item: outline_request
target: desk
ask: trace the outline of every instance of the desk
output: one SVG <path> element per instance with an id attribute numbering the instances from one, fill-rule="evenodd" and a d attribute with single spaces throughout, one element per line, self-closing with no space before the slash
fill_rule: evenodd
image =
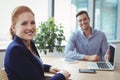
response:
<path id="1" fill-rule="evenodd" d="M 63 57 L 49 56 L 41 56 L 41 57 L 43 61 L 43 63 L 50 64 L 55 67 L 62 69 L 64 69 L 68 70 L 71 74 L 71 75 L 70 79 L 73 80 L 120 80 L 120 71 L 115 70 L 113 71 L 96 71 L 96 73 L 95 74 L 85 73 L 79 73 L 78 70 L 81 69 L 86 69 L 87 67 L 86 62 L 88 61 L 78 61 L 74 63 L 71 63 L 71 64 L 67 62 L 65 62 Z M 47 74 L 47 76 L 51 76 L 51 74 Z"/>

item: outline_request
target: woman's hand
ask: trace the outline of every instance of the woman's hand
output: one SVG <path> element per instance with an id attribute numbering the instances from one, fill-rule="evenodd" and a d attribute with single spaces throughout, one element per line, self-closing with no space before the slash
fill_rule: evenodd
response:
<path id="1" fill-rule="evenodd" d="M 55 74 L 60 71 L 60 69 L 52 67 L 50 67 L 49 72 Z"/>
<path id="2" fill-rule="evenodd" d="M 70 77 L 71 75 L 68 71 L 64 70 L 59 71 L 61 72 L 57 72 L 63 74 L 66 79 Z"/>
<path id="3" fill-rule="evenodd" d="M 54 74 L 59 73 L 63 74 L 66 79 L 70 77 L 71 74 L 67 71 L 65 70 L 61 70 L 57 68 L 51 67 L 50 66 L 49 72 Z"/>

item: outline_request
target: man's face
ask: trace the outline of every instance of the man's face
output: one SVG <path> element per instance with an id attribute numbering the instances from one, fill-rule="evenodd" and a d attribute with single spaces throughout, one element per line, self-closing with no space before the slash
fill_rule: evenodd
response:
<path id="1" fill-rule="evenodd" d="M 82 14 L 78 16 L 78 20 L 79 26 L 80 26 L 82 30 L 88 30 L 90 26 L 89 23 L 90 25 L 90 20 L 87 16 L 86 14 Z"/>

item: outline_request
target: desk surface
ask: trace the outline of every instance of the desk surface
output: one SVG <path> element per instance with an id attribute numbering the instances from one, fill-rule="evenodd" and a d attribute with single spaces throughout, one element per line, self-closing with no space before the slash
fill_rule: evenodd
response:
<path id="1" fill-rule="evenodd" d="M 115 70 L 113 71 L 96 71 L 96 73 L 95 74 L 85 73 L 78 73 L 80 72 L 77 70 L 81 69 L 86 69 L 87 68 L 86 61 L 78 61 L 73 63 L 69 63 L 63 60 L 65 59 L 63 57 L 49 56 L 41 56 L 41 57 L 43 61 L 43 63 L 49 64 L 53 66 L 61 69 L 65 69 L 68 70 L 71 74 L 70 80 L 119 80 L 120 78 L 120 71 Z M 47 76 L 51 76 L 54 74 L 48 74 L 47 72 Z"/>

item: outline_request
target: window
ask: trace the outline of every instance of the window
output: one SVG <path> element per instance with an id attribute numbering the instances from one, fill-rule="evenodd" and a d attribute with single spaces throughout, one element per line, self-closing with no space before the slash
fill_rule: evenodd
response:
<path id="1" fill-rule="evenodd" d="M 66 36 L 70 34 L 71 27 L 72 29 L 71 22 L 71 0 L 55 0 L 55 10 L 54 14 L 55 12 L 54 18 L 55 16 L 55 20 L 57 23 L 61 23 L 64 27 L 64 33 L 67 40 L 68 36 Z"/>
<path id="2" fill-rule="evenodd" d="M 118 15 L 119 12 L 120 14 L 119 8 L 120 4 L 118 5 L 120 2 L 119 0 L 28 0 L 12 0 L 10 1 L 6 0 L 2 0 L 4 1 L 0 2 L 0 8 L 2 11 L 1 10 L 0 21 L 1 21 L 0 26 L 1 27 L 0 31 L 0 35 L 3 35 L 1 36 L 0 37 L 0 49 L 5 48 L 10 41 L 9 29 L 11 24 L 11 12 L 16 6 L 21 5 L 26 5 L 32 9 L 34 11 L 36 20 L 36 25 L 38 26 L 39 23 L 43 21 L 46 21 L 50 15 L 53 10 L 55 12 L 53 12 L 55 20 L 57 23 L 61 23 L 64 27 L 64 33 L 66 37 L 66 41 L 67 41 L 69 36 L 72 31 L 79 29 L 79 26 L 76 20 L 76 15 L 80 10 L 84 10 L 88 11 L 88 13 L 90 17 L 91 22 L 90 22 L 92 27 L 93 27 L 104 32 L 106 35 L 108 40 L 113 40 L 120 39 L 118 32 L 120 28 L 118 27 L 120 23 L 116 23 L 119 22 L 120 18 Z M 64 46 L 66 43 L 67 42 L 63 42 Z M 54 7 L 54 10 L 51 9 Z M 54 6 L 50 6 L 54 4 Z M 53 2 L 52 4 L 50 3 Z"/>
<path id="3" fill-rule="evenodd" d="M 79 27 L 75 25 L 77 25 L 76 22 L 76 15 L 79 10 L 87 10 L 87 0 L 55 0 L 55 16 L 54 16 L 56 21 L 59 23 L 63 23 L 62 24 L 64 27 L 64 31 L 66 39 L 67 41 L 68 39 L 68 38 L 71 32 L 77 29 Z"/>
<path id="4" fill-rule="evenodd" d="M 45 21 L 47 19 L 48 15 L 48 0 L 15 0 L 7 1 L 9 0 L 4 0 L 0 2 L 0 10 L 2 10 L 0 16 L 0 22 L 1 20 L 0 25 L 1 29 L 0 30 L 0 49 L 5 49 L 11 40 L 10 39 L 9 30 L 11 23 L 11 13 L 16 6 L 21 5 L 25 5 L 31 8 L 35 14 L 36 21 L 36 25 L 38 25 L 41 21 Z"/>
<path id="5" fill-rule="evenodd" d="M 117 0 L 55 0 L 55 18 L 58 22 L 62 23 L 65 29 L 64 30 L 66 38 L 67 40 L 68 38 L 70 33 L 74 30 L 80 29 L 79 28 L 79 26 L 76 20 L 76 17 L 75 16 L 79 11 L 84 10 L 88 11 L 89 17 L 90 15 L 91 22 L 90 22 L 91 24 L 90 25 L 94 28 L 100 30 L 104 32 L 108 40 L 113 40 L 117 39 L 117 35 L 116 31 L 117 27 L 117 11 L 118 5 L 117 7 L 118 3 Z"/>
<path id="6" fill-rule="evenodd" d="M 88 9 L 88 0 L 71 0 L 71 6 L 72 4 L 71 11 L 71 22 L 74 21 L 74 23 L 71 23 L 75 26 L 75 30 L 79 29 L 79 26 L 77 21 L 76 20 L 76 15 L 79 11 L 83 10 L 87 11 Z"/>
<path id="7" fill-rule="evenodd" d="M 96 0 L 95 7 L 95 28 L 100 30 L 104 32 L 106 35 L 108 40 L 115 40 L 117 36 L 116 37 L 117 33 L 116 35 L 117 23 L 117 2 L 118 4 L 117 0 Z"/>

